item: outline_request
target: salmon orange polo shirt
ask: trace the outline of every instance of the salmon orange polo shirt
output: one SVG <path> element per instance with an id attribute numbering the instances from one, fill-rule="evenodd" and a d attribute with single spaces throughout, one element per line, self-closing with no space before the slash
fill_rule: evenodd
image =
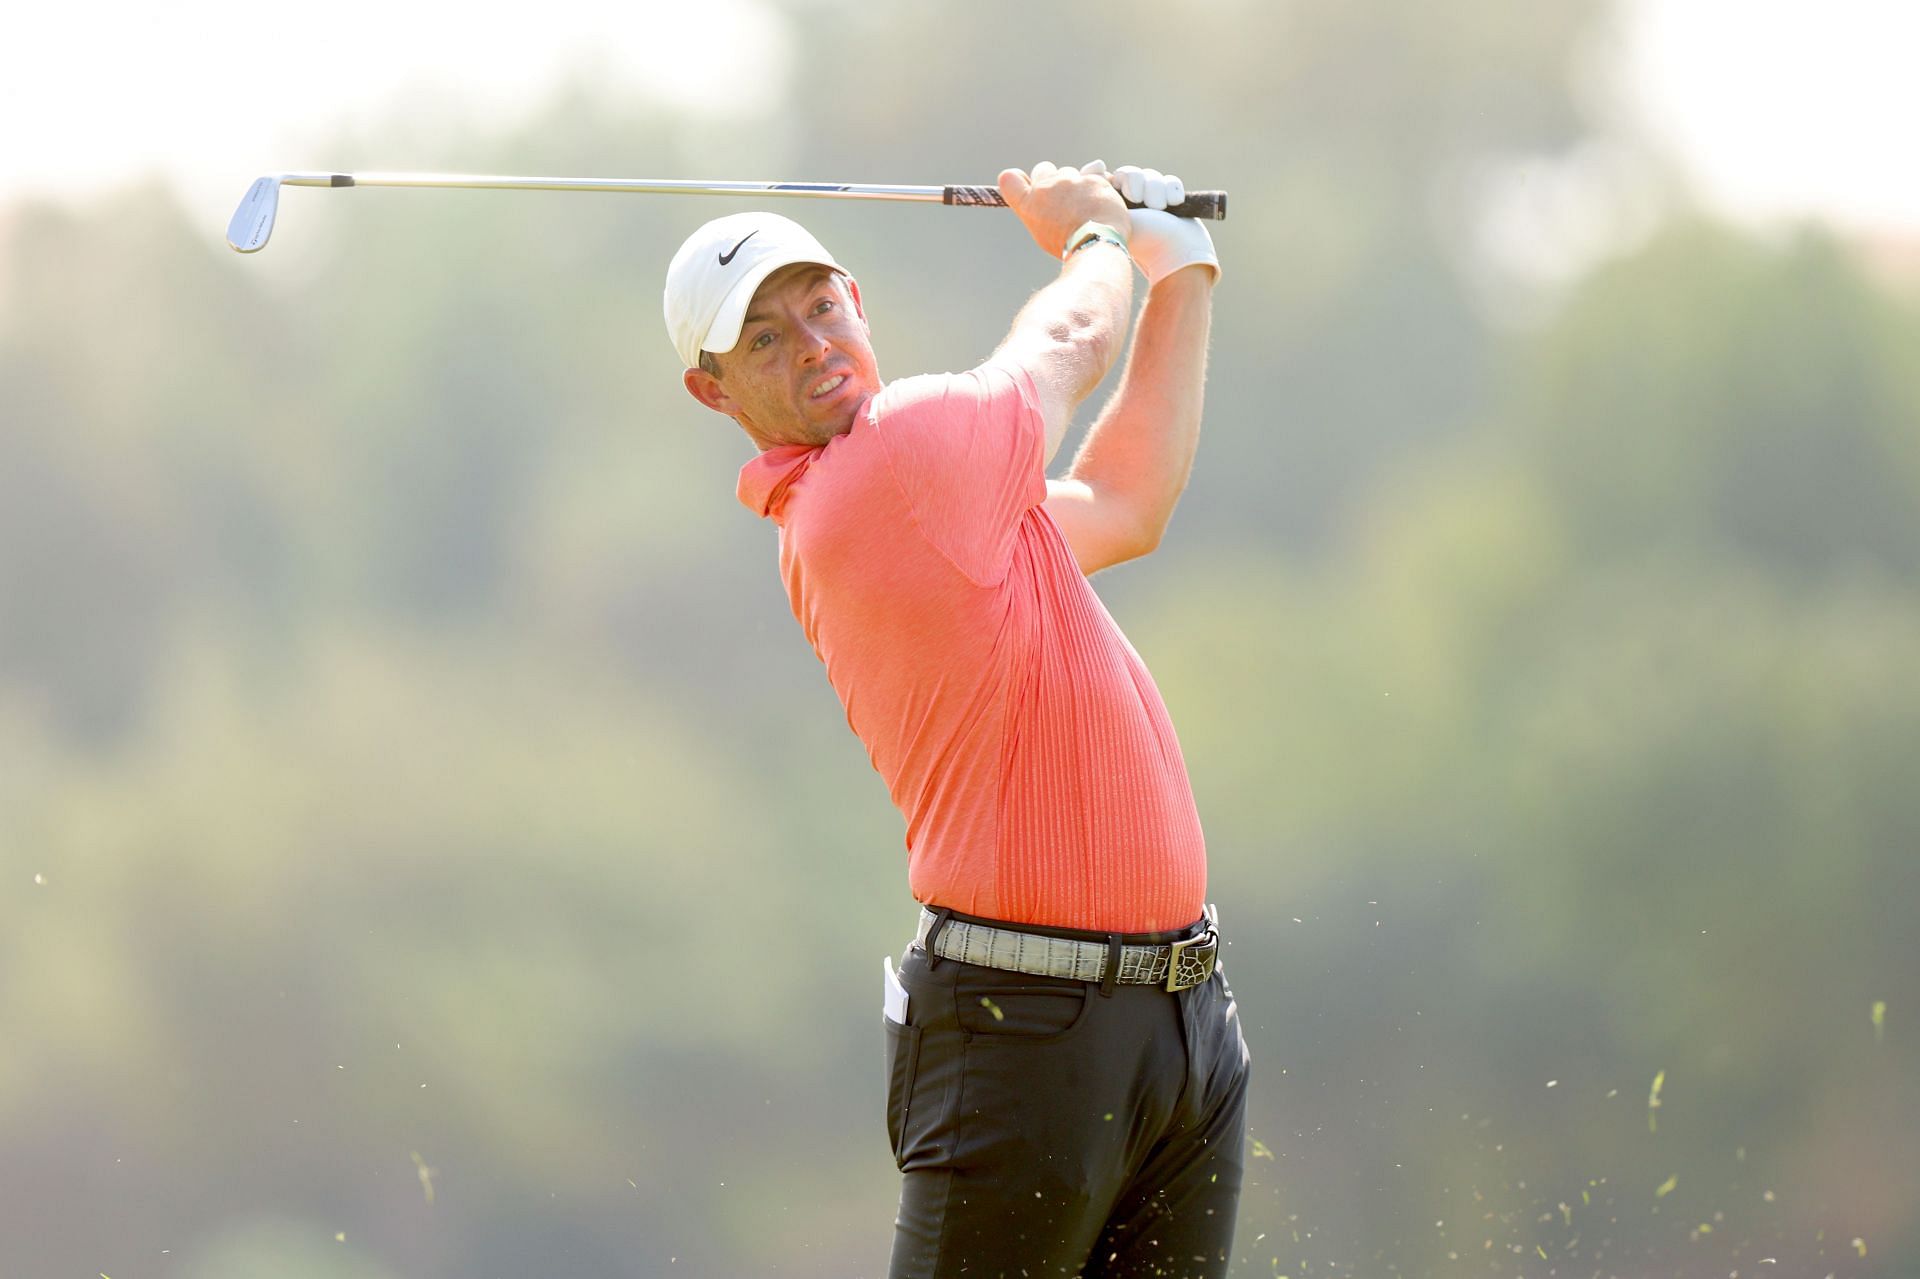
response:
<path id="1" fill-rule="evenodd" d="M 991 919 L 1111 932 L 1149 932 L 1184 927 L 1202 915 L 1206 873 L 1203 835 L 1174 728 L 1148 671 L 1079 570 L 1064 536 L 1045 511 L 1045 430 L 1031 378 L 1018 366 L 989 363 L 967 373 L 913 377 L 886 385 L 850 430 L 822 447 L 784 446 L 765 451 L 742 470 L 737 492 L 744 504 L 778 524 L 781 573 L 794 611 L 906 823 L 910 889 L 920 902 Z"/>

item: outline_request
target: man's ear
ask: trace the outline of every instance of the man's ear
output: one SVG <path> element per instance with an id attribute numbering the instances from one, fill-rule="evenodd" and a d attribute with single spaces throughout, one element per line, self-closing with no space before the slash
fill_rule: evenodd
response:
<path id="1" fill-rule="evenodd" d="M 683 374 L 683 384 L 690 395 L 706 407 L 729 417 L 736 416 L 737 405 L 721 386 L 719 379 L 701 367 L 687 368 Z"/>
<path id="2" fill-rule="evenodd" d="M 843 277 L 847 291 L 857 313 L 864 325 L 868 323 L 864 313 L 864 309 L 857 281 L 850 274 Z"/>

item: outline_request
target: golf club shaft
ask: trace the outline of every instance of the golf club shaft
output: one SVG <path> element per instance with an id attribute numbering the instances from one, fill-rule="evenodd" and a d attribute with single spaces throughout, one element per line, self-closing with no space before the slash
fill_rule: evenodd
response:
<path id="1" fill-rule="evenodd" d="M 645 179 L 534 177 L 405 172 L 355 174 L 319 173 L 287 174 L 280 179 L 284 185 L 316 187 L 417 187 L 467 189 L 500 189 L 740 196 L 761 195 L 780 197 L 858 199 L 941 203 L 954 206 L 1005 207 L 997 187 L 972 185 L 923 186 L 875 184 L 661 180 Z M 1188 191 L 1183 202 L 1166 210 L 1177 215 L 1218 220 L 1226 216 L 1226 192 L 1217 191 Z"/>

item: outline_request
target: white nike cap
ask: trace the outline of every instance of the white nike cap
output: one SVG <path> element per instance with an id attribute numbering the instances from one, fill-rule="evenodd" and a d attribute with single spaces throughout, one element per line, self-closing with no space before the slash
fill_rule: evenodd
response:
<path id="1" fill-rule="evenodd" d="M 705 223 L 680 246 L 668 269 L 664 293 L 664 314 L 671 341 L 686 367 L 697 367 L 701 351 L 727 353 L 737 344 L 746 312 L 759 285 L 776 270 L 795 263 L 815 263 L 845 272 L 812 234 L 789 218 L 766 212 L 749 212 L 725 216 Z"/>

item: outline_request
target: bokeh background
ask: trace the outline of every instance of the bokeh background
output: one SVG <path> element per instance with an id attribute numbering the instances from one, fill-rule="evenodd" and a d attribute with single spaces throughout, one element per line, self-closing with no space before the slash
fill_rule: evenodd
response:
<path id="1" fill-rule="evenodd" d="M 602 47 L 537 83 L 512 57 L 515 27 L 439 14 L 456 52 L 484 28 L 493 58 L 260 143 L 257 117 L 319 90 L 312 46 L 342 82 L 426 50 L 432 25 L 409 8 L 147 14 L 34 56 L 71 67 L 71 102 L 13 92 L 2 133 L 24 155 L 84 96 L 140 137 L 166 132 L 170 102 L 222 102 L 192 123 L 203 160 L 75 183 L 16 181 L 0 200 L 0 1273 L 5 1279 L 872 1276 L 884 1272 L 896 1180 L 883 1137 L 876 961 L 909 935 L 901 825 L 784 603 L 771 530 L 731 496 L 747 441 L 684 397 L 657 313 L 663 262 L 691 226 L 738 203 L 606 196 L 287 190 L 273 245 L 244 259 L 223 245 L 224 218 L 258 172 L 338 168 L 951 182 L 1042 158 L 1150 163 L 1229 191 L 1205 436 L 1191 486 L 1160 552 L 1097 583 L 1161 683 L 1192 767 L 1257 1074 L 1238 1276 L 1907 1276 L 1920 1272 L 1920 932 L 1920 225 L 1717 196 L 1678 116 L 1625 90 L 1624 55 L 1650 11 L 1583 0 L 791 4 L 666 10 Z M 970 366 L 1052 270 L 1009 216 L 923 207 L 792 205 L 860 276 L 886 374 Z M 1836 156 L 1887 123 L 1871 85 L 1814 42 L 1784 58 L 1729 5 L 1699 73 L 1861 112 L 1821 141 Z M 179 39 L 228 51 L 162 87 L 116 78 Z"/>

